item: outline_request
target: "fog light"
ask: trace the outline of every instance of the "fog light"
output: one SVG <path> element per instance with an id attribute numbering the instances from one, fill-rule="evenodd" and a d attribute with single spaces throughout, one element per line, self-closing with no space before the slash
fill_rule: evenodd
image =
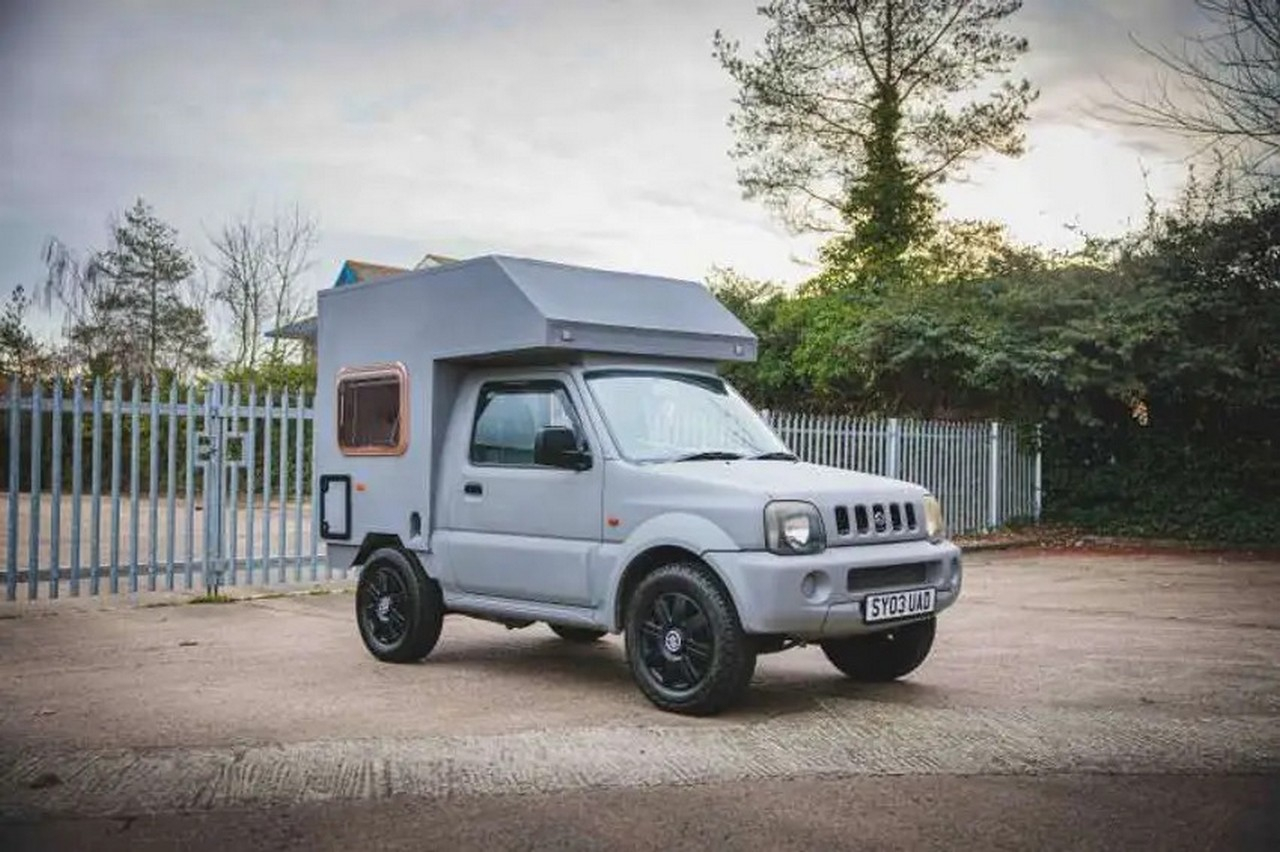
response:
<path id="1" fill-rule="evenodd" d="M 803 577 L 801 583 L 801 591 L 803 596 L 811 602 L 820 603 L 826 600 L 830 594 L 831 585 L 828 575 L 822 571 L 811 571 Z"/>
<path id="2" fill-rule="evenodd" d="M 959 557 L 954 557 L 951 561 L 949 587 L 954 592 L 958 592 L 960 588 L 962 580 L 962 574 L 961 561 Z"/>

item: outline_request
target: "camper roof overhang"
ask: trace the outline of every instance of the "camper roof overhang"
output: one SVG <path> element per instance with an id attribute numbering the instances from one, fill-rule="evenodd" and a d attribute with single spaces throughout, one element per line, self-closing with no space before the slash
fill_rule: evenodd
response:
<path id="1" fill-rule="evenodd" d="M 604 353 L 698 361 L 750 361 L 756 358 L 757 338 L 701 284 L 690 281 L 609 271 L 503 256 L 485 256 L 432 269 L 426 269 L 320 292 L 320 323 L 335 309 L 345 317 L 361 316 L 376 324 L 378 314 L 392 309 L 421 318 L 421 330 L 413 343 L 428 350 L 434 360 L 504 359 L 524 352 L 540 360 L 549 353 Z"/>

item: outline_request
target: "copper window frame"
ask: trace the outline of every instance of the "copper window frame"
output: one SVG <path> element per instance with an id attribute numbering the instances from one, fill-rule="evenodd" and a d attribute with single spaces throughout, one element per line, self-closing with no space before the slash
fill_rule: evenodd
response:
<path id="1" fill-rule="evenodd" d="M 410 433 L 409 382 L 408 370 L 402 362 L 392 362 L 340 369 L 335 380 L 336 440 L 340 452 L 345 456 L 401 456 L 407 451 Z M 399 384 L 399 431 L 397 443 L 393 445 L 364 445 L 350 446 L 343 443 L 342 432 L 343 383 L 347 381 L 375 379 L 394 377 Z"/>

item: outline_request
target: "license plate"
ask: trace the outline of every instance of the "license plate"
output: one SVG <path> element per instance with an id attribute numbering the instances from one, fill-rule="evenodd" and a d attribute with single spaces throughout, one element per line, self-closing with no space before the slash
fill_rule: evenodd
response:
<path id="1" fill-rule="evenodd" d="M 868 595 L 864 601 L 864 622 L 870 623 L 913 616 L 933 612 L 935 607 L 935 588 L 925 588 L 884 594 Z"/>

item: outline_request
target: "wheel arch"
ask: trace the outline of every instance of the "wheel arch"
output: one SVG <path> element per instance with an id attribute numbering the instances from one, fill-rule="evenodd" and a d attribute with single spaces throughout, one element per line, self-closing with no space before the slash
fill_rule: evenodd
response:
<path id="1" fill-rule="evenodd" d="M 631 594 L 643 579 L 654 571 L 666 565 L 678 563 L 696 564 L 721 591 L 737 615 L 738 603 L 729 585 L 713 565 L 697 553 L 682 545 L 676 544 L 656 544 L 635 555 L 627 564 L 618 581 L 610 612 L 613 628 L 620 631 L 624 626 L 626 606 Z"/>
<path id="2" fill-rule="evenodd" d="M 404 545 L 399 535 L 391 533 L 370 532 L 365 537 L 350 565 L 362 568 L 373 554 L 382 549 L 389 549 L 394 550 L 401 554 L 429 580 L 437 581 L 428 570 L 416 551 Z"/>

